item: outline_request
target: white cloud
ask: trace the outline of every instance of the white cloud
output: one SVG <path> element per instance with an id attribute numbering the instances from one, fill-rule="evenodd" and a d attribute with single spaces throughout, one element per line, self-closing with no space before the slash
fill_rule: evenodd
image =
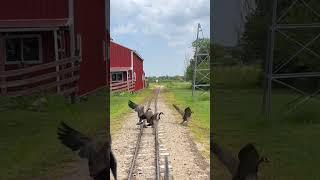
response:
<path id="1" fill-rule="evenodd" d="M 131 0 L 111 0 L 111 33 L 116 35 L 133 32 L 141 32 L 147 35 L 159 36 L 167 40 L 168 47 L 176 47 L 187 48 L 196 37 L 196 31 L 197 23 L 201 23 L 204 31 L 204 35 L 208 37 L 209 36 L 210 10 L 209 12 L 210 0 Z"/>
<path id="2" fill-rule="evenodd" d="M 126 34 L 133 33 L 137 32 L 137 30 L 134 24 L 130 23 L 123 25 L 118 25 L 118 26 L 114 28 L 113 33 L 116 35 L 121 35 Z"/>

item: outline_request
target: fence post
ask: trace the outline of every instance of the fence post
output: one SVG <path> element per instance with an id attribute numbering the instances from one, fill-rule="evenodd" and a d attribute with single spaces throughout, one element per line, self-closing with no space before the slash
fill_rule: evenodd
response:
<path id="1" fill-rule="evenodd" d="M 130 83 L 128 79 L 127 80 L 127 87 L 129 93 L 130 91 Z"/>
<path id="2" fill-rule="evenodd" d="M 55 61 L 58 61 L 59 59 L 58 47 L 57 30 L 55 30 L 53 31 L 54 37 L 54 47 L 55 57 Z M 60 80 L 60 76 L 58 73 L 56 80 L 57 78 L 56 82 L 57 80 L 57 93 L 60 94 L 60 86 L 59 82 Z M 56 67 L 56 72 L 59 72 L 60 68 L 59 64 L 57 64 Z"/>
<path id="3" fill-rule="evenodd" d="M 0 88 L 1 86 L 0 91 L 1 89 L 0 93 L 1 95 L 5 95 L 7 93 L 6 88 L 6 77 L 4 76 L 5 74 L 5 68 L 3 64 L 1 64 L 0 67 Z M 3 59 L 0 59 L 1 62 Z"/>
<path id="4" fill-rule="evenodd" d="M 5 63 L 4 52 L 5 54 L 4 47 L 4 39 L 1 33 L 0 34 L 0 93 L 1 95 L 5 95 L 7 92 L 6 85 L 5 87 L 6 83 L 6 77 L 4 76 L 5 74 Z"/>

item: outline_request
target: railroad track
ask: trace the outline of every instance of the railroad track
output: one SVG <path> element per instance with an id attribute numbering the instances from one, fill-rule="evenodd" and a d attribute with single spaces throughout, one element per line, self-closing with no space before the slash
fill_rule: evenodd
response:
<path id="1" fill-rule="evenodd" d="M 144 124 L 140 125 L 137 139 L 133 154 L 133 156 L 128 174 L 128 180 L 135 180 L 139 179 L 140 180 L 144 179 L 149 180 L 154 180 L 154 179 L 158 180 L 162 179 L 169 180 L 170 175 L 169 174 L 169 162 L 167 156 L 170 154 L 166 153 L 160 153 L 160 150 L 165 150 L 165 148 L 159 144 L 159 135 L 158 122 L 155 121 L 154 128 L 144 128 Z M 149 100 L 146 108 L 147 110 L 150 106 L 154 113 L 158 112 L 157 105 L 158 96 L 160 92 L 160 88 L 155 89 L 153 96 Z M 154 110 L 152 107 L 153 104 Z M 161 130 L 160 136 L 162 132 Z"/>

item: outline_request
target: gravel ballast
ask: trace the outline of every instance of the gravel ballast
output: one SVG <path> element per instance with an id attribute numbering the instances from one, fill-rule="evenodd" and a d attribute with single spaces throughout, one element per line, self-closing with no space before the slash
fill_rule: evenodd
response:
<path id="1" fill-rule="evenodd" d="M 168 105 L 164 103 L 164 98 L 160 92 L 158 99 L 158 112 L 163 112 L 165 116 L 161 116 L 161 119 L 159 123 L 159 133 L 160 155 L 160 160 L 163 165 L 164 155 L 168 155 L 170 171 L 170 175 L 172 175 L 174 180 L 198 180 L 205 180 L 210 179 L 210 169 L 209 160 L 203 157 L 198 150 L 190 135 L 189 128 L 180 124 L 182 120 L 181 115 L 177 113 L 174 109 L 168 107 Z M 136 142 L 139 128 L 136 124 L 138 120 L 136 112 L 133 111 L 124 117 L 125 122 L 121 130 L 117 134 L 112 136 L 112 148 L 118 161 L 118 180 L 127 179 L 129 167 L 132 160 L 134 149 Z M 154 104 L 152 103 L 150 107 L 154 110 Z M 164 171 L 162 167 L 160 171 Z M 140 180 L 144 178 L 136 178 Z"/>

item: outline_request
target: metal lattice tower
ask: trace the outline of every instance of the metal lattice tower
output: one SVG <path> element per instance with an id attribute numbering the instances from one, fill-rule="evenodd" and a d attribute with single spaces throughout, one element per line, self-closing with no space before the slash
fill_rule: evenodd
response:
<path id="1" fill-rule="evenodd" d="M 209 63 L 210 65 L 210 59 L 209 52 L 203 52 L 199 53 L 199 49 L 196 45 L 195 50 L 193 70 L 192 96 L 194 96 L 196 90 L 205 90 L 202 88 L 206 87 L 210 87 L 210 68 Z M 202 39 L 204 38 L 203 36 L 203 32 L 200 24 L 198 24 L 196 42 L 199 40 L 202 40 L 199 38 L 199 34 L 201 31 L 202 35 Z M 203 83 L 203 80 L 207 80 L 207 83 Z"/>
<path id="2" fill-rule="evenodd" d="M 295 59 L 302 51 L 307 51 L 320 60 L 320 54 L 312 50 L 308 47 L 317 40 L 320 36 L 320 23 L 306 23 L 302 22 L 296 23 L 283 23 L 281 22 L 294 6 L 300 3 L 304 6 L 299 8 L 303 8 L 314 15 L 320 18 L 320 13 L 318 12 L 305 1 L 307 0 L 293 0 L 282 12 L 278 14 L 278 4 L 280 0 L 273 0 L 272 9 L 272 16 L 271 25 L 269 30 L 267 59 L 265 65 L 265 73 L 266 79 L 264 91 L 263 107 L 265 112 L 266 119 L 269 120 L 271 119 L 272 104 L 272 83 L 275 82 L 287 87 L 302 95 L 300 96 L 290 103 L 290 107 L 288 107 L 286 112 L 288 113 L 295 109 L 300 105 L 305 103 L 312 98 L 318 95 L 320 91 L 319 89 L 312 93 L 307 92 L 291 85 L 282 80 L 290 78 L 292 79 L 303 78 L 320 78 L 320 72 L 299 72 L 281 73 L 279 72 L 288 69 L 288 64 L 293 63 Z M 275 55 L 275 47 L 277 38 L 276 33 L 284 37 L 289 41 L 294 43 L 299 46 L 300 50 L 297 51 L 278 65 L 276 67 L 274 63 Z M 294 30 L 309 30 L 311 29 L 318 33 L 311 40 L 306 43 L 299 42 L 296 38 L 287 35 Z"/>

